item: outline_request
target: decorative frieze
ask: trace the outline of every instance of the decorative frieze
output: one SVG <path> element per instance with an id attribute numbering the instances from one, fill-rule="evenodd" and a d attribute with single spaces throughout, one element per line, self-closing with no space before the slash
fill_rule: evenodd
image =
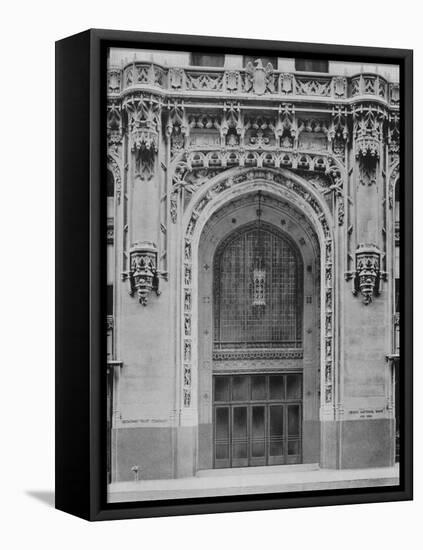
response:
<path id="1" fill-rule="evenodd" d="M 303 350 L 296 348 L 271 349 L 261 348 L 256 348 L 247 350 L 243 349 L 213 350 L 213 361 L 241 361 L 264 360 L 270 360 L 274 361 L 279 360 L 295 360 L 303 358 Z"/>

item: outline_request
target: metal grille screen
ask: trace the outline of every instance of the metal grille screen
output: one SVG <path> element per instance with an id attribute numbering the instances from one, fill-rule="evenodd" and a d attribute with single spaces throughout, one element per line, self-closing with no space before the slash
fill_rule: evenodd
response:
<path id="1" fill-rule="evenodd" d="M 214 341 L 215 349 L 233 348 L 301 347 L 302 315 L 302 264 L 298 253 L 292 244 L 269 226 L 262 224 L 260 237 L 256 224 L 230 236 L 219 248 L 215 256 L 214 269 Z M 265 306 L 253 306 L 254 295 L 253 278 L 254 262 L 260 256 L 265 270 Z"/>

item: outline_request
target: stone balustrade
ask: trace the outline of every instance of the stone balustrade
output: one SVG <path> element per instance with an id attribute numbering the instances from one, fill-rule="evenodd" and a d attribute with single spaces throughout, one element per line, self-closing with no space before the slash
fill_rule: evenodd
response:
<path id="1" fill-rule="evenodd" d="M 377 100 L 392 106 L 399 106 L 399 84 L 389 82 L 379 75 L 366 73 L 350 77 L 327 75 L 319 75 L 315 73 L 290 73 L 275 71 L 272 67 L 252 66 L 242 69 L 229 69 L 194 67 L 186 68 L 174 67 L 168 68 L 152 63 L 134 61 L 122 68 L 112 67 L 108 69 L 108 94 L 113 97 L 140 88 L 148 88 L 155 92 L 171 95 L 219 95 L 235 97 L 256 96 L 266 96 L 276 99 L 295 99 L 352 100 Z"/>

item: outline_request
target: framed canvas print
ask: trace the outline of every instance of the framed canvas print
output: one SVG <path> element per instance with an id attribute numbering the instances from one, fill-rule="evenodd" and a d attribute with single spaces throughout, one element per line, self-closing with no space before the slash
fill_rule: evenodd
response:
<path id="1" fill-rule="evenodd" d="M 401 500 L 412 499 L 412 51 L 406 50 L 91 30 L 56 43 L 57 318 L 56 409 L 56 505 L 59 509 L 93 520 Z"/>

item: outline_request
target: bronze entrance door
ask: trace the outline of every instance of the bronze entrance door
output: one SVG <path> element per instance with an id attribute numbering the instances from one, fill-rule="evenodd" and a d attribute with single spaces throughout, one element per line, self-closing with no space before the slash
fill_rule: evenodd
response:
<path id="1" fill-rule="evenodd" d="M 270 374 L 214 375 L 213 380 L 214 468 L 257 466 L 300 463 L 302 451 L 302 375 L 298 373 Z"/>

